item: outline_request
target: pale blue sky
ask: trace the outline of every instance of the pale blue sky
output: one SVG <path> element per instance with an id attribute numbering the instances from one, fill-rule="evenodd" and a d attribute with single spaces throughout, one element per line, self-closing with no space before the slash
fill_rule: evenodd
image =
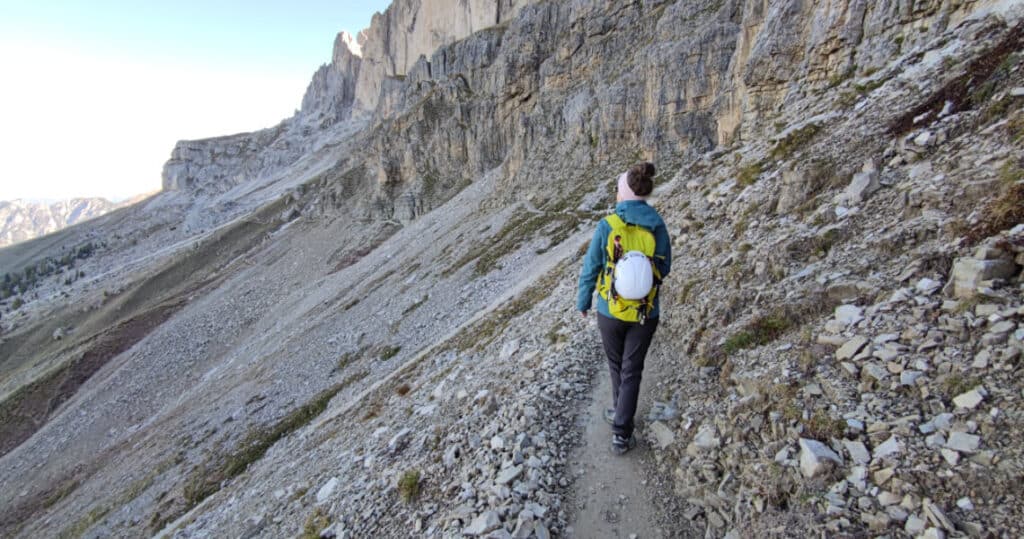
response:
<path id="1" fill-rule="evenodd" d="M 5 76 L 0 88 L 0 116 L 6 125 L 0 132 L 0 200 L 19 198 L 60 198 L 76 196 L 123 197 L 159 189 L 161 168 L 176 140 L 216 136 L 271 126 L 294 112 L 312 75 L 319 65 L 329 62 L 334 36 L 343 29 L 354 34 L 367 26 L 374 12 L 386 10 L 389 0 L 342 1 L 296 0 L 290 2 L 181 0 L 174 2 L 145 2 L 121 0 L 16 2 L 0 0 L 0 60 Z"/>

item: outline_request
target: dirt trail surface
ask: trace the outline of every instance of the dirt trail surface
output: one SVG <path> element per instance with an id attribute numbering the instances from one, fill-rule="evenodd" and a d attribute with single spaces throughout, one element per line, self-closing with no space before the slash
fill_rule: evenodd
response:
<path id="1" fill-rule="evenodd" d="M 572 459 L 571 469 L 576 478 L 573 508 L 577 511 L 565 536 L 583 539 L 598 538 L 648 539 L 674 537 L 702 537 L 703 533 L 675 525 L 670 528 L 664 527 L 664 508 L 659 505 L 653 494 L 649 480 L 645 478 L 646 459 L 651 458 L 649 444 L 644 435 L 644 416 L 651 407 L 652 376 L 658 375 L 656 365 L 648 365 L 642 387 L 635 434 L 638 441 L 638 446 L 624 456 L 617 456 L 610 453 L 611 428 L 603 419 L 603 411 L 610 403 L 611 387 L 606 360 L 599 346 L 595 346 L 595 371 L 590 400 L 579 418 L 583 441 Z M 593 318 L 588 322 L 588 331 L 596 343 L 600 341 Z"/>

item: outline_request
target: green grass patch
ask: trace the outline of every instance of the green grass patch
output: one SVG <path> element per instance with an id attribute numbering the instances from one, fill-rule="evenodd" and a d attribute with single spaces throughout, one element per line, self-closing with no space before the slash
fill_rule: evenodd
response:
<path id="1" fill-rule="evenodd" d="M 77 489 L 79 485 L 79 481 L 76 479 L 70 479 L 65 481 L 59 486 L 50 492 L 44 499 L 42 505 L 43 509 L 48 509 L 65 498 Z"/>
<path id="2" fill-rule="evenodd" d="M 212 458 L 196 467 L 186 479 L 183 489 L 184 506 L 177 515 L 185 513 L 219 490 L 224 482 L 240 475 L 253 463 L 261 459 L 268 449 L 284 437 L 309 423 L 323 412 L 332 398 L 343 388 L 343 384 L 339 384 L 320 392 L 305 404 L 291 411 L 271 426 L 253 429 L 236 447 L 232 452 Z M 176 517 L 167 517 L 166 522 L 173 521 Z"/>
<path id="3" fill-rule="evenodd" d="M 752 185 L 758 180 L 763 170 L 763 166 L 761 162 L 756 162 L 742 168 L 737 175 L 737 181 L 738 185 L 745 187 Z"/>
<path id="4" fill-rule="evenodd" d="M 391 359 L 397 355 L 401 351 L 402 347 L 400 346 L 386 346 L 381 348 L 379 354 L 379 360 L 384 361 Z"/>
<path id="5" fill-rule="evenodd" d="M 474 276 L 484 276 L 499 267 L 498 262 L 501 258 L 520 249 L 524 244 L 543 232 L 548 239 L 548 246 L 537 250 L 537 254 L 541 254 L 562 242 L 577 229 L 583 220 L 591 216 L 578 212 L 546 212 L 536 213 L 521 211 L 512 216 L 495 236 L 487 240 L 480 242 L 471 248 L 448 269 L 447 273 L 450 274 L 475 260 Z"/>
<path id="6" fill-rule="evenodd" d="M 1024 171 L 1019 163 L 1010 161 L 1000 169 L 999 178 L 1003 185 L 1000 193 L 983 208 L 979 221 L 968 229 L 966 236 L 968 246 L 974 245 L 988 237 L 1010 228 L 1024 221 Z"/>
<path id="7" fill-rule="evenodd" d="M 425 294 L 421 299 L 410 305 L 410 306 L 403 310 L 402 315 L 404 316 L 409 314 L 417 309 L 423 305 L 429 298 L 429 294 Z"/>
<path id="8" fill-rule="evenodd" d="M 976 377 L 966 376 L 959 373 L 950 373 L 940 383 L 938 388 L 947 401 L 952 401 L 953 398 L 978 386 L 981 385 L 981 379 Z"/>
<path id="9" fill-rule="evenodd" d="M 789 158 L 798 150 L 807 144 L 821 130 L 821 126 L 817 124 L 808 124 L 808 125 L 792 131 L 783 139 L 778 141 L 769 154 L 771 158 L 776 160 Z"/>
<path id="10" fill-rule="evenodd" d="M 1018 144 L 1024 140 L 1024 111 L 1018 110 L 1014 115 L 1009 118 L 1006 125 L 1006 133 L 1011 143 Z"/>
<path id="11" fill-rule="evenodd" d="M 727 338 L 722 346 L 723 352 L 729 356 L 739 351 L 767 344 L 777 339 L 791 327 L 791 323 L 788 318 L 778 315 L 759 316 L 753 320 L 742 330 Z"/>
<path id="12" fill-rule="evenodd" d="M 331 522 L 329 515 L 320 507 L 316 507 L 312 513 L 307 518 L 304 524 L 302 532 L 298 539 L 319 539 L 321 531 L 330 526 Z"/>
<path id="13" fill-rule="evenodd" d="M 677 302 L 681 305 L 687 303 L 694 288 L 701 280 L 697 278 L 693 278 L 685 282 L 679 293 L 677 297 Z"/>
<path id="14" fill-rule="evenodd" d="M 71 539 L 81 537 L 90 528 L 98 522 L 110 512 L 111 508 L 108 506 L 97 506 L 70 526 L 61 531 L 58 535 L 58 539 Z"/>
<path id="15" fill-rule="evenodd" d="M 846 426 L 845 421 L 831 417 L 825 410 L 818 410 L 807 420 L 803 421 L 804 437 L 809 438 L 816 439 L 826 443 L 832 438 L 842 439 Z"/>
<path id="16" fill-rule="evenodd" d="M 420 472 L 417 470 L 408 470 L 400 475 L 397 485 L 398 492 L 403 502 L 409 503 L 416 499 L 419 494 Z"/>

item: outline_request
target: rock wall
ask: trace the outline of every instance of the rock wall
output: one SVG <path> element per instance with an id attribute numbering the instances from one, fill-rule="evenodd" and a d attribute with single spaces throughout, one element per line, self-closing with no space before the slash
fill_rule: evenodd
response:
<path id="1" fill-rule="evenodd" d="M 319 127 L 328 127 L 336 122 L 349 119 L 355 96 L 355 86 L 359 76 L 362 61 L 360 48 L 354 37 L 346 32 L 340 32 L 335 40 L 331 63 L 320 67 L 314 76 L 303 98 L 300 114 L 304 117 L 319 120 Z"/>
<path id="2" fill-rule="evenodd" d="M 451 194 L 449 189 L 423 198 L 438 177 L 448 186 L 463 185 L 495 166 L 503 166 L 502 199 L 532 193 L 534 178 L 550 176 L 564 158 L 587 166 L 641 156 L 675 161 L 747 140 L 774 137 L 787 127 L 780 119 L 782 110 L 799 102 L 808 119 L 826 108 L 804 98 L 855 77 L 869 76 L 891 62 L 916 56 L 920 47 L 959 21 L 1000 3 L 992 0 L 941 2 L 826 0 L 816 2 L 727 0 L 712 6 L 659 0 L 628 4 L 601 1 L 547 2 L 415 1 L 396 1 L 356 38 L 341 33 L 336 40 L 332 60 L 314 75 L 299 114 L 272 129 L 231 137 L 179 143 L 164 171 L 164 189 L 200 193 L 222 193 L 245 182 L 274 182 L 311 149 L 351 140 L 359 129 L 371 149 L 356 156 L 368 177 L 368 190 L 357 197 L 364 207 L 387 207 L 407 191 L 430 207 Z M 362 211 L 362 216 L 386 217 L 390 211 Z"/>

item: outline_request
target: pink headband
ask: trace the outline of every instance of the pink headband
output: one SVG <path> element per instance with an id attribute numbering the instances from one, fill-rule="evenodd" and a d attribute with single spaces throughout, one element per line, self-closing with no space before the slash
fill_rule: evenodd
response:
<path id="1" fill-rule="evenodd" d="M 628 173 L 622 173 L 618 178 L 617 187 L 620 200 L 624 201 L 631 200 L 644 200 L 647 198 L 636 195 L 632 190 L 628 184 Z"/>

